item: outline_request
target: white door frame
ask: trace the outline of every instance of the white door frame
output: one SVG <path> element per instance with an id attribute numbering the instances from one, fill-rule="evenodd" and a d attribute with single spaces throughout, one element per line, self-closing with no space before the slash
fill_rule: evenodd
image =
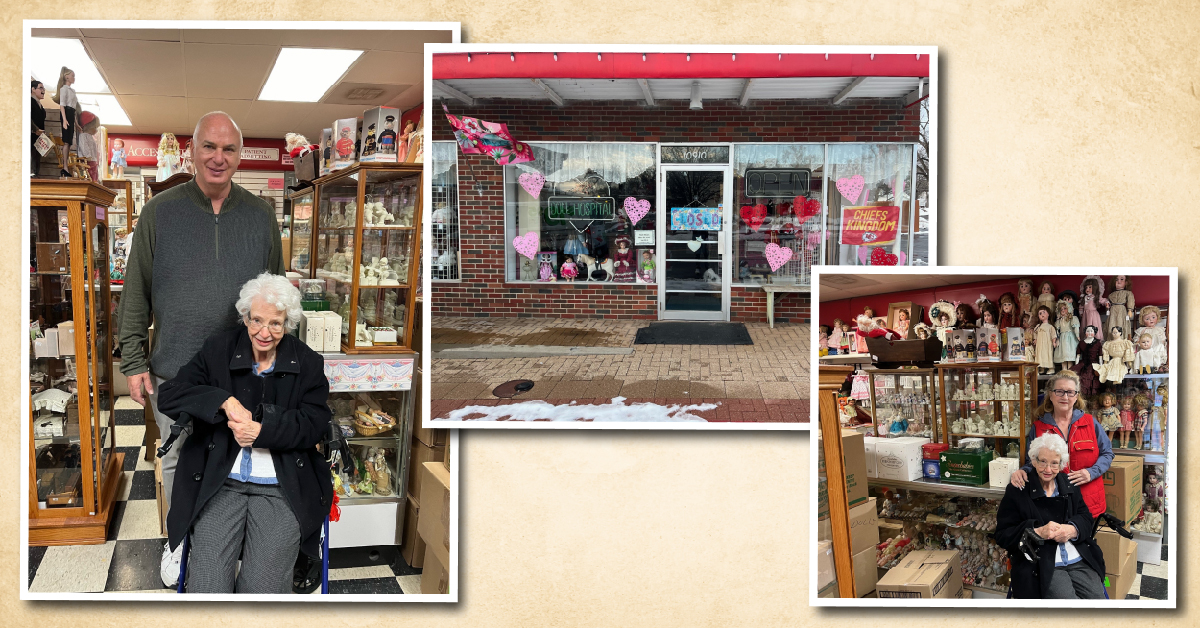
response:
<path id="1" fill-rule="evenodd" d="M 658 167 L 656 234 L 658 258 L 657 271 L 659 320 L 729 321 L 733 257 L 732 252 L 732 199 L 733 169 L 732 164 L 664 164 L 660 163 Z M 667 205 L 665 174 L 671 171 L 699 171 L 724 172 L 721 208 L 721 230 L 717 233 L 718 252 L 721 262 L 721 310 L 712 312 L 683 310 L 671 311 L 666 310 L 667 227 L 670 220 L 670 209 Z"/>

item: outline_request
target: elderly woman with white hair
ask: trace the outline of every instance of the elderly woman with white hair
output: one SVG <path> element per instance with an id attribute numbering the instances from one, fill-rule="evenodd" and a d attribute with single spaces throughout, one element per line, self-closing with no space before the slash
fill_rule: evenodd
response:
<path id="1" fill-rule="evenodd" d="M 1106 599 L 1103 583 L 1105 569 L 1104 556 L 1094 541 L 1094 520 L 1077 486 L 1073 485 L 1062 471 L 1069 466 L 1067 443 L 1056 433 L 1044 433 L 1029 444 L 1029 457 L 1037 474 L 1022 487 L 1009 483 L 997 513 L 997 528 L 993 535 L 998 545 L 1006 549 L 1011 559 L 1011 590 L 1013 598 L 1054 599 Z"/>
<path id="2" fill-rule="evenodd" d="M 168 517 L 169 544 L 173 549 L 191 534 L 186 586 L 188 593 L 290 593 L 297 551 L 316 559 L 321 528 L 332 501 L 331 476 L 316 446 L 328 433 L 331 416 L 327 403 L 329 389 L 322 357 L 289 333 L 301 320 L 300 292 L 284 277 L 263 273 L 243 285 L 235 307 L 245 327 L 214 334 L 176 377 L 160 385 L 159 409 L 177 422 L 184 414 L 190 416 L 193 433 L 185 440 L 175 476 L 173 502 Z"/>

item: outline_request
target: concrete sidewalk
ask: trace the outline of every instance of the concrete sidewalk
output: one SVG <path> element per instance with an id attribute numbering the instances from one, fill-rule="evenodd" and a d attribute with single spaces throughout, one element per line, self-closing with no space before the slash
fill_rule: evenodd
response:
<path id="1" fill-rule="evenodd" d="M 434 418 L 445 418 L 451 411 L 468 406 L 492 406 L 529 400 L 576 401 L 577 405 L 609 403 L 615 397 L 625 397 L 626 403 L 649 402 L 662 405 L 713 403 L 716 409 L 693 413 L 711 421 L 766 422 L 808 422 L 809 326 L 782 324 L 771 330 L 766 323 L 746 324 L 754 345 L 717 346 L 697 345 L 633 345 L 637 330 L 648 322 L 595 319 L 432 318 L 432 410 Z M 496 385 L 514 379 L 533 380 L 535 388 L 510 400 L 498 399 L 490 393 Z"/>

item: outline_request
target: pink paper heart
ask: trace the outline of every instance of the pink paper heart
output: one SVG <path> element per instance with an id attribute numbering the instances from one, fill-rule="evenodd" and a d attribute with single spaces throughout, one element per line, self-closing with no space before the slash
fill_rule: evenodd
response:
<path id="1" fill-rule="evenodd" d="M 543 175 L 537 172 L 527 172 L 519 175 L 518 180 L 520 185 L 532 196 L 539 197 L 541 190 L 545 183 L 545 179 Z"/>
<path id="2" fill-rule="evenodd" d="M 868 255 L 870 254 L 870 250 L 866 247 L 860 246 L 857 251 L 857 256 L 859 261 L 861 265 L 867 265 Z"/>
<path id="3" fill-rule="evenodd" d="M 865 185 L 865 179 L 860 175 L 855 175 L 851 177 L 838 179 L 836 182 L 836 187 L 849 203 L 853 204 L 857 203 Z"/>
<path id="4" fill-rule="evenodd" d="M 791 249 L 780 246 L 774 243 L 768 243 L 765 248 L 764 253 L 772 272 L 775 272 L 792 258 L 793 253 Z"/>
<path id="5" fill-rule="evenodd" d="M 513 239 L 513 245 L 517 252 L 530 260 L 534 259 L 539 247 L 539 236 L 537 232 L 530 231 L 523 236 L 518 236 Z"/>
<path id="6" fill-rule="evenodd" d="M 632 224 L 636 225 L 641 219 L 647 215 L 650 209 L 650 201 L 643 199 L 637 199 L 633 197 L 627 197 L 624 201 L 624 209 Z"/>

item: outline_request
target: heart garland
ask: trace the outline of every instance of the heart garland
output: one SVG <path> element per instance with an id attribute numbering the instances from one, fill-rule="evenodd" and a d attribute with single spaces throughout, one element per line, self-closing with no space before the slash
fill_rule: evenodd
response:
<path id="1" fill-rule="evenodd" d="M 807 199 L 801 196 L 797 196 L 794 200 L 794 208 L 797 216 L 802 224 L 810 218 L 819 215 L 821 208 L 821 203 L 819 199 Z"/>
<path id="2" fill-rule="evenodd" d="M 527 172 L 519 175 L 518 180 L 519 184 L 533 197 L 539 197 L 542 189 L 545 183 L 545 178 L 541 173 L 535 172 Z"/>
<path id="3" fill-rule="evenodd" d="M 740 207 L 740 217 L 753 231 L 757 232 L 761 227 L 767 215 L 767 208 L 765 204 L 750 205 Z"/>
<path id="4" fill-rule="evenodd" d="M 885 248 L 879 247 L 870 250 L 866 247 L 859 247 L 857 255 L 861 265 L 885 266 L 905 265 L 906 255 L 903 251 L 894 254 L 888 252 Z"/>
<path id="5" fill-rule="evenodd" d="M 860 175 L 853 176 L 839 179 L 836 182 L 836 186 L 839 191 L 848 202 L 852 204 L 856 204 L 865 186 L 865 179 Z"/>
<path id="6" fill-rule="evenodd" d="M 624 209 L 626 214 L 633 225 L 636 225 L 641 219 L 647 215 L 650 210 L 650 201 L 643 199 L 637 199 L 633 197 L 627 197 L 624 201 Z"/>
<path id="7" fill-rule="evenodd" d="M 780 246 L 774 243 L 768 243 L 763 251 L 772 272 L 775 272 L 785 264 L 792 258 L 793 252 L 791 249 Z"/>
<path id="8" fill-rule="evenodd" d="M 517 252 L 528 259 L 533 260 L 538 251 L 539 243 L 539 236 L 537 232 L 530 231 L 523 236 L 518 236 L 513 239 L 513 245 Z"/>

